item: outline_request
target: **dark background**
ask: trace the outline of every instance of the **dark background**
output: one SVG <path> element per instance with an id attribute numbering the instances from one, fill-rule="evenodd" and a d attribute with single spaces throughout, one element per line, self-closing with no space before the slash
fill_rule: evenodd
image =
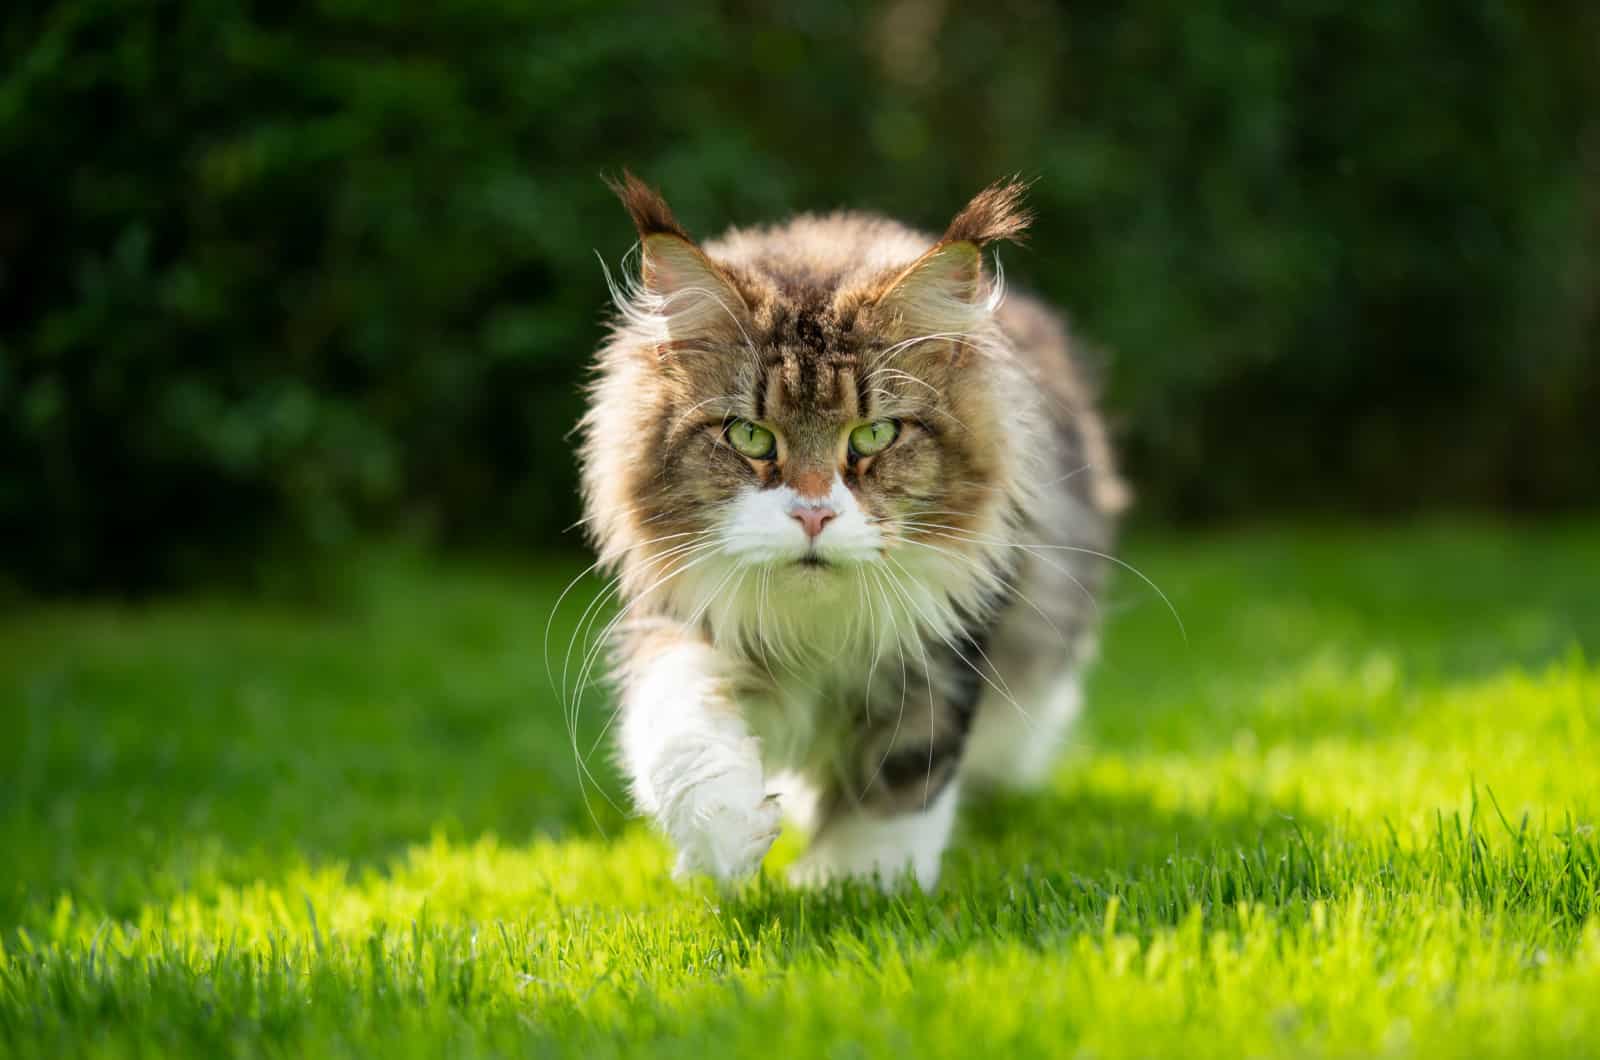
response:
<path id="1" fill-rule="evenodd" d="M 400 527 L 445 545 L 535 550 L 576 547 L 572 425 L 606 305 L 600 258 L 616 269 L 634 236 L 599 177 L 628 165 L 661 187 L 695 233 L 836 205 L 875 208 L 936 230 L 979 187 L 1013 172 L 1031 178 L 1039 220 L 1028 246 L 1001 250 L 1009 279 L 1056 300 L 1098 350 L 1110 410 L 1144 519 L 1184 521 L 1471 508 L 1513 512 L 1591 506 L 1600 498 L 1594 419 L 1600 396 L 1600 4 L 1157 1 L 1139 4 L 902 0 L 869 8 L 845 2 L 620 4 L 334 0 L 318 4 L 69 0 L 8 6 L 0 24 L 0 567 L 29 591 L 143 591 L 322 555 Z"/>

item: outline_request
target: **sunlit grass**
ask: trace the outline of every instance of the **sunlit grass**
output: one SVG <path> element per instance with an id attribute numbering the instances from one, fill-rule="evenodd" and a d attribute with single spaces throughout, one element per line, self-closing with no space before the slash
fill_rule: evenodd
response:
<path id="1" fill-rule="evenodd" d="M 1110 627 L 1087 721 L 1054 783 L 1040 794 L 970 807 L 938 893 L 887 898 L 850 887 L 812 896 L 763 880 L 734 893 L 671 881 L 665 846 L 577 782 L 572 745 L 546 676 L 542 644 L 562 568 L 430 567 L 400 555 L 376 560 L 352 599 L 334 611 L 197 600 L 140 608 L 80 605 L 12 616 L 0 633 L 0 1054 L 129 1055 L 683 1054 L 1148 1055 L 1600 1055 L 1600 667 L 1600 527 L 1283 532 L 1135 541 L 1129 556 L 1174 598 L 1189 633 L 1129 577 L 1106 600 Z M 582 588 L 553 620 L 550 642 L 564 649 L 593 587 Z M 579 746 L 587 752 L 605 721 L 598 693 L 579 716 Z M 622 797 L 602 748 L 590 763 L 614 800 Z"/>

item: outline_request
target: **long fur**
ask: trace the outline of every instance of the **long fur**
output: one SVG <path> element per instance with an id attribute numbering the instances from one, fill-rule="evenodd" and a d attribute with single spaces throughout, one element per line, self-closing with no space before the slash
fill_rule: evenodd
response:
<path id="1" fill-rule="evenodd" d="M 978 194 L 953 218 L 942 237 L 943 242 L 970 242 L 981 248 L 995 241 L 1019 241 L 1032 223 L 1034 215 L 1023 205 L 1027 185 L 1020 180 L 1012 179 L 995 183 Z"/>
<path id="2" fill-rule="evenodd" d="M 620 200 L 632 219 L 641 238 L 657 234 L 668 234 L 687 241 L 691 238 L 687 232 L 677 221 L 670 207 L 659 193 L 625 168 L 620 178 L 608 179 L 607 183 Z"/>
<path id="3" fill-rule="evenodd" d="M 697 246 L 658 193 L 627 172 L 613 185 L 641 235 L 638 268 L 608 282 L 617 311 L 580 427 L 587 526 L 620 607 L 604 635 L 615 647 L 623 757 L 638 802 L 680 848 L 680 868 L 731 878 L 752 870 L 775 832 L 773 802 L 818 835 L 803 872 L 812 877 L 904 869 L 931 886 L 962 780 L 1003 779 L 1006 759 L 1045 762 L 1076 706 L 1075 674 L 1091 652 L 1097 589 L 1122 493 L 1102 426 L 1059 318 L 1029 297 L 1006 297 L 998 262 L 987 268 L 982 247 L 1022 235 L 1031 220 L 1018 181 L 998 182 L 967 203 L 937 240 L 869 214 L 808 215 L 774 228 L 737 230 Z M 733 419 L 758 421 L 780 439 L 773 459 L 744 458 L 722 436 Z M 847 457 L 849 431 L 869 421 L 893 421 L 899 434 L 881 455 Z M 822 503 L 834 515 L 812 541 L 785 512 Z M 975 733 L 991 778 L 961 764 L 969 733 Z"/>

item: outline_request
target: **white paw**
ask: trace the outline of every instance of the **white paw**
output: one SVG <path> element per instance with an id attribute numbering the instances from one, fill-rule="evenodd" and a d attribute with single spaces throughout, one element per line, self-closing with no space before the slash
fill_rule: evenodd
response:
<path id="1" fill-rule="evenodd" d="M 847 812 L 824 823 L 806 853 L 791 871 L 791 881 L 800 886 L 817 886 L 841 878 L 870 880 L 886 891 L 912 885 L 931 893 L 939 878 L 942 855 L 949 838 L 954 820 L 958 785 L 952 782 L 922 811 L 881 818 L 869 812 Z"/>
<path id="2" fill-rule="evenodd" d="M 781 811 L 776 796 L 766 796 L 750 801 L 748 788 L 743 785 L 721 785 L 713 782 L 692 793 L 695 808 L 674 836 L 680 849 L 675 872 L 680 877 L 701 872 L 723 881 L 745 878 L 755 872 L 780 833 Z"/>
<path id="3" fill-rule="evenodd" d="M 795 863 L 788 873 L 789 882 L 796 887 L 818 888 L 836 880 L 852 879 L 873 884 L 887 894 L 914 885 L 930 893 L 937 883 L 938 867 L 936 862 L 926 866 L 915 865 L 909 859 L 903 862 L 883 861 L 868 857 L 849 862 L 840 862 L 833 852 L 812 851 Z"/>

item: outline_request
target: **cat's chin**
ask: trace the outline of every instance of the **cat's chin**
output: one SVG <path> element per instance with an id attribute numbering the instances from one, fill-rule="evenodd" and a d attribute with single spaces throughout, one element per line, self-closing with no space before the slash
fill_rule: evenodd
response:
<path id="1" fill-rule="evenodd" d="M 876 562 L 878 557 L 843 556 L 830 556 L 809 552 L 794 558 L 783 565 L 785 570 L 802 576 L 825 576 L 851 574 L 855 568 Z"/>
<path id="2" fill-rule="evenodd" d="M 810 592 L 822 589 L 839 580 L 846 567 L 841 563 L 814 555 L 806 555 L 795 559 L 783 565 L 778 572 L 781 576 L 781 581 L 796 586 L 805 586 Z"/>
<path id="3" fill-rule="evenodd" d="M 772 585 L 786 586 L 805 595 L 818 594 L 831 595 L 836 588 L 841 592 L 847 586 L 854 586 L 856 582 L 856 571 L 859 561 L 809 553 L 775 563 L 771 568 Z"/>

